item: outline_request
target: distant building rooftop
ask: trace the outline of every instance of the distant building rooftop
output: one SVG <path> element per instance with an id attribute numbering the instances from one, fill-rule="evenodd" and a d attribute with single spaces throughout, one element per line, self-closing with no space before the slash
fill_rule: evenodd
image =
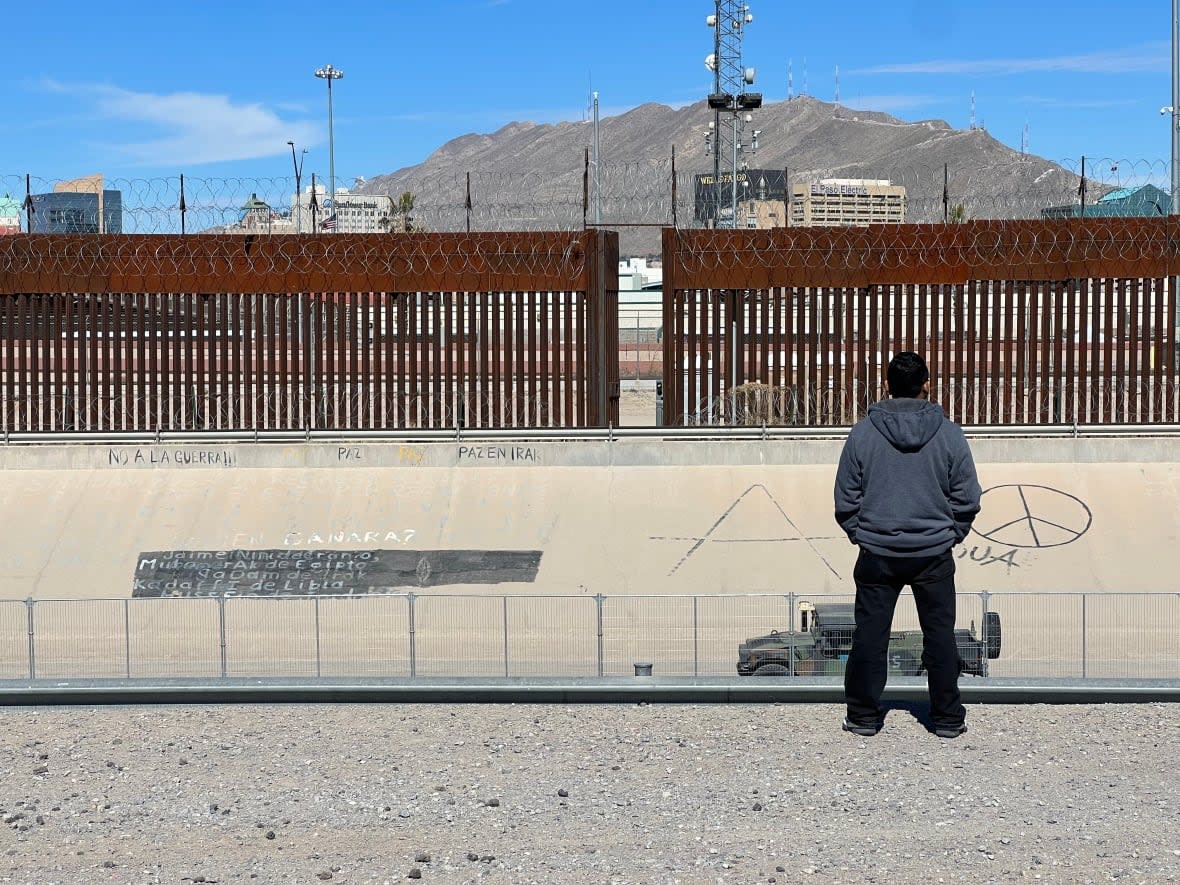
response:
<path id="1" fill-rule="evenodd" d="M 1095 217 L 1139 217 L 1168 216 L 1171 211 L 1171 197 L 1153 184 L 1121 188 L 1111 191 L 1083 207 L 1080 202 L 1071 205 L 1048 207 L 1040 211 L 1042 218 L 1051 219 L 1060 218 Z"/>
<path id="2" fill-rule="evenodd" d="M 1099 202 L 1112 202 L 1126 199 L 1139 191 L 1141 187 L 1128 187 L 1112 191 L 1100 198 Z"/>

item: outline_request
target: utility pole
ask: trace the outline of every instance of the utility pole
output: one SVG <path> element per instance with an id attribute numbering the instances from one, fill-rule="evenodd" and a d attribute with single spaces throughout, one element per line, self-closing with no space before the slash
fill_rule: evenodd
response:
<path id="1" fill-rule="evenodd" d="M 295 145 L 294 141 L 287 142 L 291 149 L 293 162 L 295 181 L 295 204 L 294 208 L 296 221 L 296 233 L 301 233 L 301 202 L 300 198 L 302 166 L 307 150 L 303 148 L 302 155 L 298 161 L 296 160 Z"/>
<path id="2" fill-rule="evenodd" d="M 593 92 L 593 123 L 594 185 L 594 225 L 601 225 L 601 202 L 600 195 L 601 191 L 600 178 L 600 148 L 599 125 L 599 93 Z"/>
<path id="3" fill-rule="evenodd" d="M 1171 168 L 1170 215 L 1180 214 L 1180 158 L 1180 0 L 1172 0 L 1172 104 L 1161 107 L 1159 113 L 1170 118 L 1171 142 Z"/>

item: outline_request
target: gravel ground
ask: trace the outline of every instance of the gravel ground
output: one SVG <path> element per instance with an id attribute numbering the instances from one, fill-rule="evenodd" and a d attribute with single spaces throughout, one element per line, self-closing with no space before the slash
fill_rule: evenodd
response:
<path id="1" fill-rule="evenodd" d="M 256 883 L 335 882 L 540 883 L 1049 882 L 1180 882 L 1180 780 L 1173 765 L 1180 742 L 1180 705 L 976 706 L 969 710 L 970 733 L 950 742 L 928 733 L 922 706 L 894 705 L 882 734 L 868 740 L 839 732 L 840 706 L 830 705 L 373 705 L 56 708 L 0 709 L 0 883 Z"/>
<path id="2" fill-rule="evenodd" d="M 656 411 L 656 397 L 654 391 L 624 389 L 620 394 L 620 408 L 619 427 L 651 427 L 655 425 Z"/>

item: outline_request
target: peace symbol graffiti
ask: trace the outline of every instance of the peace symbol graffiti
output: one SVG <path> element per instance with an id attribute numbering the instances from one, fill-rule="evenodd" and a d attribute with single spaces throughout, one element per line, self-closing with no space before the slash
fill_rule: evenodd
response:
<path id="1" fill-rule="evenodd" d="M 1080 498 L 1049 486 L 1021 483 L 994 486 L 984 492 L 981 501 L 981 510 L 973 530 L 987 540 L 1000 545 L 1019 548 L 1046 548 L 1066 545 L 1077 540 L 1088 531 L 1092 523 L 1092 512 Z"/>

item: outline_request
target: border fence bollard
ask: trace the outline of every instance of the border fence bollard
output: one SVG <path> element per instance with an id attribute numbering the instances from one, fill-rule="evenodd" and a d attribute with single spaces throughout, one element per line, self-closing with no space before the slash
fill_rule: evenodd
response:
<path id="1" fill-rule="evenodd" d="M 509 678 L 509 629 L 508 606 L 508 598 L 505 594 L 502 598 L 503 649 L 504 663 L 504 672 L 505 678 Z"/>
<path id="2" fill-rule="evenodd" d="M 131 679 L 130 628 L 130 621 L 129 610 L 130 600 L 125 598 L 123 601 L 124 617 L 125 645 L 125 668 L 126 678 Z"/>
<path id="3" fill-rule="evenodd" d="M 991 594 L 986 590 L 980 592 L 982 612 L 982 621 L 980 633 L 983 644 L 983 648 L 986 650 L 988 646 L 988 620 L 987 615 L 990 609 L 989 600 Z M 983 676 L 988 676 L 990 663 L 985 652 L 982 658 L 981 667 Z"/>
<path id="4" fill-rule="evenodd" d="M 1087 594 L 1083 593 L 1081 596 L 1081 676 L 1084 680 L 1087 676 Z"/>
<path id="5" fill-rule="evenodd" d="M 597 640 L 597 675 L 600 677 L 604 676 L 604 644 L 603 621 L 603 607 L 605 597 L 601 594 L 596 594 L 594 598 L 596 602 Z"/>
<path id="6" fill-rule="evenodd" d="M 322 674 L 321 655 L 321 630 L 320 607 L 320 600 L 318 596 L 314 598 L 315 641 L 316 663 L 316 678 L 320 679 Z"/>
<path id="7" fill-rule="evenodd" d="M 694 677 L 699 677 L 699 644 L 698 621 L 698 604 L 699 598 L 695 596 L 693 598 L 693 673 Z M 650 675 L 650 668 L 649 671 L 647 675 Z M 637 672 L 637 675 L 642 675 Z"/>
<path id="8" fill-rule="evenodd" d="M 29 679 L 33 681 L 36 677 L 35 649 L 34 610 L 34 600 L 30 597 L 25 600 L 27 613 L 28 652 L 29 660 Z"/>
<path id="9" fill-rule="evenodd" d="M 226 631 L 225 600 L 225 596 L 218 596 L 219 622 L 220 654 L 220 662 L 221 678 L 227 678 L 227 654 Z"/>
<path id="10" fill-rule="evenodd" d="M 415 611 L 414 604 L 416 596 L 412 591 L 407 594 L 408 614 L 409 667 L 411 679 L 416 676 L 416 647 L 415 624 Z"/>
<path id="11" fill-rule="evenodd" d="M 795 667 L 795 594 L 791 592 L 787 594 L 788 605 L 789 649 L 789 672 L 792 677 L 796 676 Z"/>

